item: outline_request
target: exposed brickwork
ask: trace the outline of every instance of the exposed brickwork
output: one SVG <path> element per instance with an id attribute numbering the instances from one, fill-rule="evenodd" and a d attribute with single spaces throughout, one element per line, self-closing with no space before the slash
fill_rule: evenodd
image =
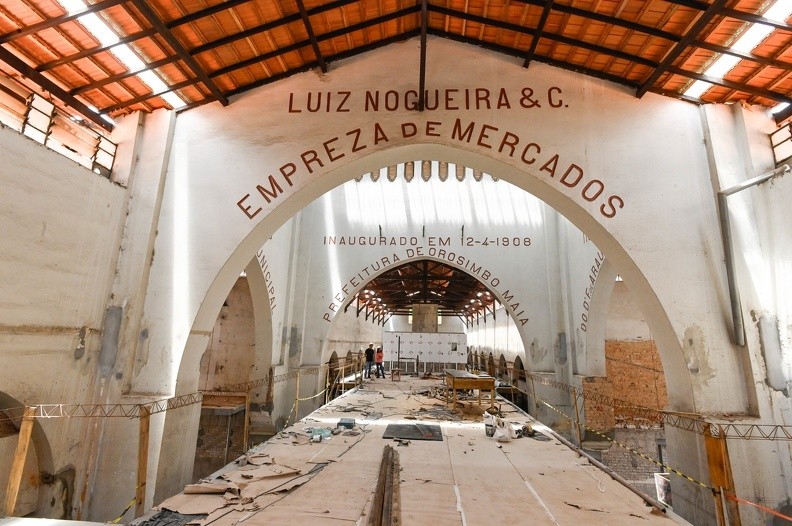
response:
<path id="1" fill-rule="evenodd" d="M 667 396 L 665 381 L 658 353 L 654 341 L 650 340 L 628 341 L 607 340 L 605 346 L 607 378 L 585 378 L 583 382 L 584 391 L 594 392 L 630 402 L 641 406 L 659 409 L 665 408 Z M 598 430 L 611 431 L 620 423 L 625 423 L 625 417 L 611 407 L 586 400 L 585 405 L 585 413 L 588 426 Z"/>
<path id="2" fill-rule="evenodd" d="M 193 476 L 195 480 L 207 476 L 225 465 L 226 440 L 229 436 L 227 457 L 229 462 L 243 453 L 244 411 L 230 416 L 230 436 L 229 432 L 229 416 L 202 415 L 200 419 Z"/>
<path id="3" fill-rule="evenodd" d="M 605 346 L 607 376 L 602 378 L 592 377 L 583 379 L 584 392 L 594 392 L 649 408 L 662 409 L 666 406 L 667 394 L 664 375 L 655 343 L 651 340 L 625 341 L 607 340 Z M 586 399 L 584 408 L 587 426 L 612 436 L 614 440 L 646 455 L 659 461 L 658 446 L 664 439 L 664 429 L 648 429 L 624 427 L 642 423 L 627 419 L 621 410 Z M 662 471 L 661 467 L 632 453 L 625 448 L 612 444 L 610 448 L 601 451 L 599 456 L 603 462 L 637 488 L 652 496 L 655 495 L 654 473 Z M 590 432 L 589 437 L 594 440 L 603 440 Z"/>
<path id="4" fill-rule="evenodd" d="M 614 411 L 612 407 L 589 399 L 585 399 L 584 404 L 584 410 L 587 426 L 597 430 L 605 431 L 612 430 L 615 426 L 615 422 Z M 583 380 L 584 393 L 591 392 L 600 394 L 611 397 L 612 395 L 612 384 L 608 378 L 589 377 Z"/>

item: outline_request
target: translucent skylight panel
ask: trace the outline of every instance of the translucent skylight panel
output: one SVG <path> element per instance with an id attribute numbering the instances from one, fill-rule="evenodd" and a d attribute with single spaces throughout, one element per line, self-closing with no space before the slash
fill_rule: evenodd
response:
<path id="1" fill-rule="evenodd" d="M 144 69 L 146 65 L 127 44 L 118 44 L 120 39 L 114 30 L 110 28 L 104 20 L 94 13 L 88 13 L 77 18 L 78 22 L 84 26 L 103 46 L 113 46 L 109 51 L 115 56 L 131 71 Z M 156 73 L 150 70 L 146 70 L 137 75 L 140 80 L 150 87 L 154 93 L 162 93 L 161 97 L 174 108 L 179 108 L 185 106 L 185 102 L 175 93 L 169 90 L 169 88 Z M 87 9 L 87 5 L 81 0 L 58 0 L 62 7 L 70 14 L 82 12 Z"/>
<path id="2" fill-rule="evenodd" d="M 773 31 L 773 27 L 759 23 L 754 23 L 730 46 L 732 50 L 748 53 L 752 52 Z M 740 59 L 729 54 L 722 54 L 706 68 L 703 74 L 714 78 L 722 79 L 739 63 Z M 764 17 L 772 20 L 785 21 L 792 13 L 792 0 L 777 0 L 772 6 L 763 13 Z M 690 97 L 699 98 L 714 85 L 697 79 L 682 93 Z M 774 108 L 773 111 L 781 111 Z"/>

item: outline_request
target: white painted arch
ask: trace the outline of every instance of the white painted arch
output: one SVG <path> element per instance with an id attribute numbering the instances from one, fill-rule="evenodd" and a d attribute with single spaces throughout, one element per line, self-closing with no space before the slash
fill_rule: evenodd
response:
<path id="1" fill-rule="evenodd" d="M 478 281 L 505 307 L 508 303 L 501 293 L 486 282 L 476 275 L 471 273 L 461 265 L 454 261 L 448 258 L 440 258 L 435 256 L 423 255 L 399 259 L 401 260 L 397 263 L 383 268 L 370 276 L 368 280 L 350 291 L 347 298 L 354 298 L 356 294 L 365 289 L 372 280 L 385 273 L 407 263 L 426 260 L 437 262 L 454 268 L 470 276 Z M 333 317 L 332 321 L 328 329 L 328 334 L 332 330 L 341 313 L 340 308 Z M 325 347 L 322 352 L 321 362 L 325 362 L 330 351 Z M 509 316 L 519 328 L 519 322 L 509 310 L 505 309 Z M 521 330 L 522 342 L 525 352 L 525 340 L 526 336 Z M 474 260 L 471 258 L 467 261 L 483 265 L 480 261 Z"/>
<path id="2" fill-rule="evenodd" d="M 687 412 L 745 412 L 749 404 L 738 354 L 728 340 L 727 327 L 717 315 L 722 306 L 716 293 L 726 285 L 720 270 L 706 265 L 718 255 L 717 224 L 699 114 L 692 105 L 649 94 L 639 101 L 619 87 L 540 64 L 525 71 L 514 67 L 513 59 L 465 47 L 470 66 L 449 72 L 441 57 L 455 55 L 457 43 L 431 40 L 438 50 L 428 64 L 428 79 L 437 86 L 454 90 L 483 87 L 519 95 L 526 85 L 540 93 L 560 88 L 569 106 L 534 110 L 485 108 L 418 113 L 404 110 L 365 113 L 359 109 L 365 90 L 412 90 L 410 71 L 417 71 L 416 41 L 394 45 L 341 63 L 327 75 L 306 73 L 239 96 L 227 109 L 211 104 L 178 116 L 158 227 L 156 251 L 145 300 L 143 326 L 150 337 L 137 345 L 135 362 L 142 364 L 130 380 L 132 394 L 165 396 L 195 391 L 199 361 L 218 310 L 239 274 L 269 237 L 304 206 L 333 188 L 364 173 L 408 161 L 437 159 L 483 171 L 529 192 L 557 210 L 594 242 L 627 282 L 648 321 L 659 350 L 668 386 L 668 409 Z M 477 134 L 492 126 L 541 144 L 544 152 L 556 153 L 565 161 L 555 178 L 539 170 L 543 159 L 531 164 L 498 151 L 484 140 L 456 140 L 450 131 L 457 118 L 477 124 Z M 359 127 L 368 131 L 369 147 L 354 154 L 347 137 L 343 157 L 300 171 L 277 198 L 266 204 L 255 189 L 287 162 L 298 162 L 302 153 L 321 150 L 325 142 Z M 626 200 L 614 219 L 600 213 L 600 203 L 583 200 L 579 188 L 567 188 L 559 180 L 569 163 L 577 163 L 586 170 L 586 182 L 597 178 Z M 290 94 L 349 89 L 358 106 L 355 112 L 328 114 L 288 113 Z M 174 414 L 176 435 L 159 428 L 161 458 L 172 460 L 174 451 L 180 454 L 185 427 L 197 426 L 197 417 Z M 158 472 L 157 491 L 179 490 L 179 467 L 169 474 L 152 459 L 151 471 Z M 251 193 L 262 210 L 250 219 L 236 203 Z M 404 138 L 398 133 L 405 122 L 415 123 L 427 133 Z M 379 144 L 372 141 L 375 125 L 386 128 L 393 139 Z M 438 138 L 427 132 L 435 121 L 443 131 Z M 393 76 L 393 63 L 398 63 L 404 75 Z"/>
<path id="3" fill-rule="evenodd" d="M 250 261 L 251 257 L 277 229 L 308 204 L 332 189 L 357 176 L 383 167 L 417 159 L 431 159 L 455 163 L 483 171 L 508 182 L 534 195 L 558 211 L 590 238 L 599 247 L 625 280 L 631 284 L 631 288 L 646 317 L 658 346 L 668 386 L 670 408 L 679 411 L 695 412 L 695 401 L 686 362 L 674 329 L 661 303 L 644 274 L 628 253 L 602 223 L 573 199 L 548 183 L 540 176 L 524 172 L 500 160 L 471 151 L 443 144 L 422 143 L 399 146 L 376 152 L 324 173 L 312 182 L 283 197 L 283 201 L 253 227 L 220 269 L 206 292 L 195 317 L 179 370 L 178 388 L 188 390 L 194 387 L 186 380 L 201 356 L 192 356 L 201 345 L 194 342 L 211 329 L 221 306 L 235 280 Z"/>

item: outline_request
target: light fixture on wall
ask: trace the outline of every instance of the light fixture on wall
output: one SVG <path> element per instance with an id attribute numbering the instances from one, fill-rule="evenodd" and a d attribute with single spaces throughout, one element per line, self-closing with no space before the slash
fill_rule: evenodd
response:
<path id="1" fill-rule="evenodd" d="M 226 300 L 221 307 L 220 312 L 220 318 L 222 319 L 226 319 L 228 314 L 229 306 Z"/>

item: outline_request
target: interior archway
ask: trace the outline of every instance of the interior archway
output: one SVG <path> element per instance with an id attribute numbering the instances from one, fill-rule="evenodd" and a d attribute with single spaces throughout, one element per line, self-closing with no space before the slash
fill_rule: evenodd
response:
<path id="1" fill-rule="evenodd" d="M 669 406 L 675 410 L 694 411 L 695 407 L 689 375 L 677 336 L 656 295 L 636 264 L 600 221 L 570 197 L 538 177 L 530 176 L 499 160 L 473 152 L 440 144 L 412 144 L 374 153 L 327 172 L 313 182 L 289 195 L 281 204 L 255 226 L 226 262 L 210 287 L 196 315 L 186 347 L 191 350 L 189 340 L 211 323 L 222 302 L 223 293 L 230 288 L 231 281 L 269 236 L 289 218 L 309 203 L 329 190 L 351 178 L 353 174 L 364 173 L 411 159 L 436 159 L 461 164 L 485 171 L 531 193 L 557 210 L 595 242 L 629 282 L 656 338 L 669 385 Z M 179 373 L 180 378 L 184 373 L 184 367 L 192 368 L 196 357 L 190 357 L 189 352 L 182 357 Z M 176 384 L 188 387 L 189 381 Z"/>
<path id="2" fill-rule="evenodd" d="M 411 258 L 406 258 L 402 260 L 397 268 L 408 265 L 412 263 L 424 261 L 430 261 L 439 263 L 443 266 L 452 268 L 467 277 L 469 282 L 475 282 L 480 285 L 480 290 L 485 290 L 502 305 L 507 301 L 498 291 L 494 290 L 485 283 L 478 277 L 471 274 L 461 265 L 453 261 L 436 257 L 424 256 L 416 256 Z M 368 280 L 353 289 L 350 290 L 348 297 L 353 298 L 362 291 L 367 289 L 370 283 L 382 275 L 395 270 L 392 266 L 387 268 L 383 268 L 373 273 Z M 328 335 L 332 333 L 342 314 L 340 309 L 332 319 L 331 324 L 328 331 Z M 325 343 L 323 350 L 322 361 L 325 361 L 330 351 Z"/>
<path id="3" fill-rule="evenodd" d="M 502 380 L 508 380 L 508 369 L 506 357 L 502 353 L 499 359 L 497 371 L 498 378 Z"/>
<path id="4" fill-rule="evenodd" d="M 563 215 L 595 242 L 631 284 L 641 306 L 653 328 L 669 385 L 669 409 L 693 411 L 695 407 L 690 379 L 676 334 L 657 297 L 648 282 L 630 256 L 599 220 L 568 196 L 541 180 L 493 158 L 441 144 L 416 144 L 374 153 L 365 158 L 351 162 L 346 166 L 329 171 L 317 178 L 315 182 L 286 196 L 279 206 L 257 224 L 237 247 L 216 276 L 198 310 L 179 367 L 177 386 L 182 393 L 191 390 L 190 372 L 196 365 L 193 340 L 199 338 L 207 322 L 222 304 L 221 292 L 227 289 L 239 270 L 269 237 L 294 214 L 315 199 L 339 184 L 351 179 L 350 175 L 369 172 L 380 167 L 414 159 L 426 158 L 444 160 L 484 170 L 493 176 L 511 183 L 543 200 Z M 485 364 L 483 351 L 480 366 L 494 374 L 494 362 Z"/>

